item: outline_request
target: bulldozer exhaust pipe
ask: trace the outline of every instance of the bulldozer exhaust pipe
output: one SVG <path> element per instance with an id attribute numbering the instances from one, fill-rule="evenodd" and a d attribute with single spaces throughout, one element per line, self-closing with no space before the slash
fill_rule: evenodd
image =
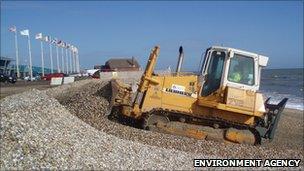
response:
<path id="1" fill-rule="evenodd" d="M 179 51 L 179 55 L 176 71 L 176 73 L 179 73 L 181 69 L 184 56 L 183 48 L 184 47 L 180 46 Z"/>

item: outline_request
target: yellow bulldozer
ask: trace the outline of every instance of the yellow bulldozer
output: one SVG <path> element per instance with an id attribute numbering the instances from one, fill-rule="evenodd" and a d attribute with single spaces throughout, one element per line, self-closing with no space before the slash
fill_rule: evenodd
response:
<path id="1" fill-rule="evenodd" d="M 254 145 L 261 144 L 262 139 L 272 140 L 282 112 L 288 99 L 285 98 L 277 104 L 270 104 L 268 99 L 264 101 L 263 96 L 259 91 L 261 73 L 261 69 L 267 65 L 268 57 L 254 53 L 232 48 L 217 46 L 213 46 L 207 49 L 204 56 L 199 73 L 191 73 L 181 72 L 181 67 L 184 56 L 183 48 L 180 47 L 177 67 L 176 72 L 155 74 L 154 70 L 160 50 L 159 46 L 155 46 L 151 51 L 145 70 L 137 86 L 126 84 L 117 79 L 111 80 L 112 91 L 111 108 L 112 109 L 109 118 L 115 118 L 123 122 L 128 121 L 131 125 L 139 127 L 143 129 L 152 130 L 199 139 L 214 140 Z"/>

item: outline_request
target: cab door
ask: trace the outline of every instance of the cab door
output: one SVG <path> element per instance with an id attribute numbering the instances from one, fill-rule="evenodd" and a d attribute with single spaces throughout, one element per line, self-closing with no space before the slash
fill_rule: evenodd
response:
<path id="1" fill-rule="evenodd" d="M 203 75 L 204 75 L 204 79 L 203 86 L 201 91 L 201 95 L 202 97 L 206 97 L 210 95 L 219 89 L 221 85 L 222 78 L 224 67 L 226 55 L 226 52 L 223 51 L 211 50 L 209 54 L 209 57 L 205 61 Z"/>

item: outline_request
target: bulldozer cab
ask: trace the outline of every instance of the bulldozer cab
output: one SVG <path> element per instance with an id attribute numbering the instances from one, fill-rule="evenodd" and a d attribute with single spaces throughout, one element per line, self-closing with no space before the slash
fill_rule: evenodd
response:
<path id="1" fill-rule="evenodd" d="M 201 71 L 201 81 L 202 87 L 200 93 L 202 97 L 206 97 L 211 95 L 228 86 L 233 87 L 240 89 L 247 90 L 256 91 L 259 89 L 260 79 L 260 71 L 262 67 L 267 65 L 268 58 L 261 55 L 256 54 L 236 49 L 230 48 L 213 46 L 206 50 L 205 56 Z"/>

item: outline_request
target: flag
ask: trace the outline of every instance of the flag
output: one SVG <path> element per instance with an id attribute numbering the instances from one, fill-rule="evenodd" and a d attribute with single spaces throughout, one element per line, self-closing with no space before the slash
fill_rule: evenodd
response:
<path id="1" fill-rule="evenodd" d="M 16 26 L 13 26 L 9 28 L 9 31 L 14 32 L 16 32 Z"/>
<path id="2" fill-rule="evenodd" d="M 36 33 L 35 39 L 39 39 L 42 40 L 43 38 L 42 33 L 38 33 L 37 35 Z"/>
<path id="3" fill-rule="evenodd" d="M 57 40 L 56 44 L 57 42 L 57 46 L 61 46 L 62 41 L 61 40 Z"/>
<path id="4" fill-rule="evenodd" d="M 65 44 L 62 40 L 60 46 L 60 47 L 64 48 L 65 46 Z"/>
<path id="5" fill-rule="evenodd" d="M 75 47 L 75 53 L 78 53 L 78 49 L 79 48 Z"/>
<path id="6" fill-rule="evenodd" d="M 50 36 L 45 36 L 44 39 L 45 42 L 50 42 Z"/>
<path id="7" fill-rule="evenodd" d="M 57 38 L 54 38 L 51 42 L 52 44 L 56 44 L 57 42 Z"/>
<path id="8" fill-rule="evenodd" d="M 66 43 L 62 41 L 61 46 L 63 48 L 65 48 L 66 47 Z"/>
<path id="9" fill-rule="evenodd" d="M 75 48 L 77 48 L 73 45 L 72 45 L 71 50 L 74 54 L 75 51 Z"/>
<path id="10" fill-rule="evenodd" d="M 29 30 L 28 29 L 20 31 L 20 34 L 24 36 L 29 36 Z"/>

